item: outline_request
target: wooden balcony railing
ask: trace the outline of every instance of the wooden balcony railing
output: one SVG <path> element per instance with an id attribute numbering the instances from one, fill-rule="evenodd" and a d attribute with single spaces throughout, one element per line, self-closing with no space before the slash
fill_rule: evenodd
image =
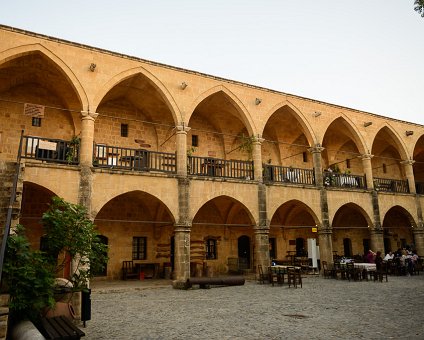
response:
<path id="1" fill-rule="evenodd" d="M 385 178 L 375 178 L 374 176 L 374 186 L 375 190 L 379 191 L 388 192 L 405 193 L 409 193 L 409 188 L 408 181 L 406 180 L 387 179 Z"/>
<path id="2" fill-rule="evenodd" d="M 417 182 L 415 183 L 416 189 L 416 193 L 422 195 L 424 195 L 424 182 Z"/>
<path id="3" fill-rule="evenodd" d="M 269 182 L 280 182 L 300 184 L 307 185 L 315 185 L 315 180 L 314 171 L 311 169 L 305 169 L 289 167 L 271 165 L 267 164 L 263 166 L 263 175 L 264 181 Z"/>
<path id="4" fill-rule="evenodd" d="M 330 187 L 354 188 L 361 189 L 367 189 L 365 175 L 363 176 L 358 175 L 346 174 L 337 173 L 329 171 L 323 171 L 323 177 L 324 185 Z"/>
<path id="5" fill-rule="evenodd" d="M 75 165 L 79 164 L 79 141 L 69 141 L 57 139 L 45 138 L 30 136 L 23 136 L 20 153 L 21 158 L 30 159 L 34 159 L 47 162 Z"/>
<path id="6" fill-rule="evenodd" d="M 105 168 L 113 168 L 140 171 L 155 171 L 169 173 L 176 173 L 176 153 L 170 153 L 158 152 L 142 149 L 125 148 L 123 147 L 111 146 L 100 144 L 94 145 L 93 166 Z"/>
<path id="7" fill-rule="evenodd" d="M 188 174 L 190 175 L 214 177 L 227 178 L 232 178 L 248 180 L 254 180 L 254 169 L 252 161 L 228 160 L 206 157 L 188 156 Z"/>

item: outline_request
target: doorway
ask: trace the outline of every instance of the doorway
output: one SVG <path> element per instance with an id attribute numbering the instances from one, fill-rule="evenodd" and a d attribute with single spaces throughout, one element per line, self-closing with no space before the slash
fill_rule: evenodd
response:
<path id="1" fill-rule="evenodd" d="M 238 238 L 238 252 L 239 266 L 239 270 L 242 269 L 250 269 L 250 238 L 247 236 L 242 236 Z"/>

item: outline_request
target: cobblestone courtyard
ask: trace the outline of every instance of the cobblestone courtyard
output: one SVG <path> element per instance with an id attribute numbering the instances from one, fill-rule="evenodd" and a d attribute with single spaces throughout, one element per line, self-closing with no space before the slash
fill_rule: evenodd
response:
<path id="1" fill-rule="evenodd" d="M 248 280 L 244 286 L 218 287 L 207 289 L 175 290 L 165 281 L 133 281 L 109 283 L 105 282 L 94 282 L 92 286 L 92 318 L 83 330 L 87 339 L 266 339 L 424 339 L 424 274 L 419 276 L 403 277 L 389 277 L 389 282 L 378 283 L 372 282 L 351 282 L 324 278 L 316 276 L 307 276 L 303 281 L 303 288 L 290 288 L 286 285 L 282 286 L 261 285 Z"/>

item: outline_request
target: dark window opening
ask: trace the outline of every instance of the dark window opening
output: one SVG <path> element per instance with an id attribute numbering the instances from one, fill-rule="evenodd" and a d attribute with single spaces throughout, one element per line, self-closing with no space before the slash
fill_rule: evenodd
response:
<path id="1" fill-rule="evenodd" d="M 198 135 L 192 135 L 192 141 L 191 145 L 194 147 L 198 147 Z"/>
<path id="2" fill-rule="evenodd" d="M 133 260 L 146 260 L 147 256 L 146 257 L 147 251 L 147 237 L 133 237 L 132 257 Z"/>
<path id="3" fill-rule="evenodd" d="M 210 260 L 215 259 L 217 259 L 217 241 L 218 240 L 209 238 L 209 239 L 206 240 L 205 248 L 206 246 L 205 255 L 206 259 Z"/>
<path id="4" fill-rule="evenodd" d="M 32 117 L 32 126 L 39 127 L 41 127 L 41 118 L 37 117 Z"/>
<path id="5" fill-rule="evenodd" d="M 303 152 L 302 154 L 303 158 L 303 162 L 308 162 L 308 156 L 307 152 Z"/>
<path id="6" fill-rule="evenodd" d="M 121 137 L 128 137 L 128 124 L 121 124 Z"/>
<path id="7" fill-rule="evenodd" d="M 387 173 L 387 167 L 385 163 L 384 162 L 382 166 L 383 172 L 383 173 Z"/>
<path id="8" fill-rule="evenodd" d="M 351 168 L 351 161 L 350 163 L 351 160 L 350 159 L 346 159 L 346 168 Z"/>

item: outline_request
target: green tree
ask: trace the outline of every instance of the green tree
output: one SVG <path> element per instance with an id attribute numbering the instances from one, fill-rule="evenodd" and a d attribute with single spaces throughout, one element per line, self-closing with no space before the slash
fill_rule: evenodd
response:
<path id="1" fill-rule="evenodd" d="M 88 280 L 92 277 L 94 272 L 102 270 L 107 262 L 107 249 L 98 236 L 93 223 L 88 217 L 86 209 L 82 206 L 69 203 L 58 197 L 54 197 L 47 211 L 43 214 L 42 219 L 45 235 L 43 251 L 31 250 L 29 241 L 25 235 L 25 230 L 22 225 L 18 225 L 14 234 L 10 235 L 7 242 L 3 282 L 10 295 L 10 302 L 9 306 L 13 323 L 27 319 L 37 324 L 41 315 L 46 309 L 54 306 L 55 278 L 64 266 L 67 260 L 65 254 L 76 264 L 70 278 L 75 292 L 87 287 Z"/>
<path id="2" fill-rule="evenodd" d="M 59 273 L 65 265 L 67 260 L 65 254 L 69 255 L 72 261 L 77 264 L 71 274 L 70 280 L 76 290 L 86 287 L 88 280 L 93 277 L 93 273 L 102 271 L 107 261 L 107 248 L 101 241 L 93 223 L 88 217 L 87 211 L 85 207 L 67 202 L 58 197 L 52 197 L 52 203 L 47 211 L 42 215 L 42 221 L 45 233 L 45 244 L 47 259 L 50 265 L 56 265 L 55 272 Z"/>
<path id="3" fill-rule="evenodd" d="M 423 18 L 424 16 L 424 0 L 415 0 L 414 5 L 415 5 L 414 10 L 419 13 Z"/>
<path id="4" fill-rule="evenodd" d="M 52 288 L 54 284 L 54 272 L 53 267 L 47 264 L 43 253 L 39 251 L 30 250 L 30 244 L 25 234 L 25 229 L 21 224 L 16 227 L 15 233 L 9 236 L 7 243 L 6 253 L 4 265 L 4 273 L 2 285 L 5 285 L 10 297 L 9 309 L 10 308 L 11 323 L 27 319 L 36 323 L 41 314 L 41 311 L 54 305 L 54 293 Z"/>

